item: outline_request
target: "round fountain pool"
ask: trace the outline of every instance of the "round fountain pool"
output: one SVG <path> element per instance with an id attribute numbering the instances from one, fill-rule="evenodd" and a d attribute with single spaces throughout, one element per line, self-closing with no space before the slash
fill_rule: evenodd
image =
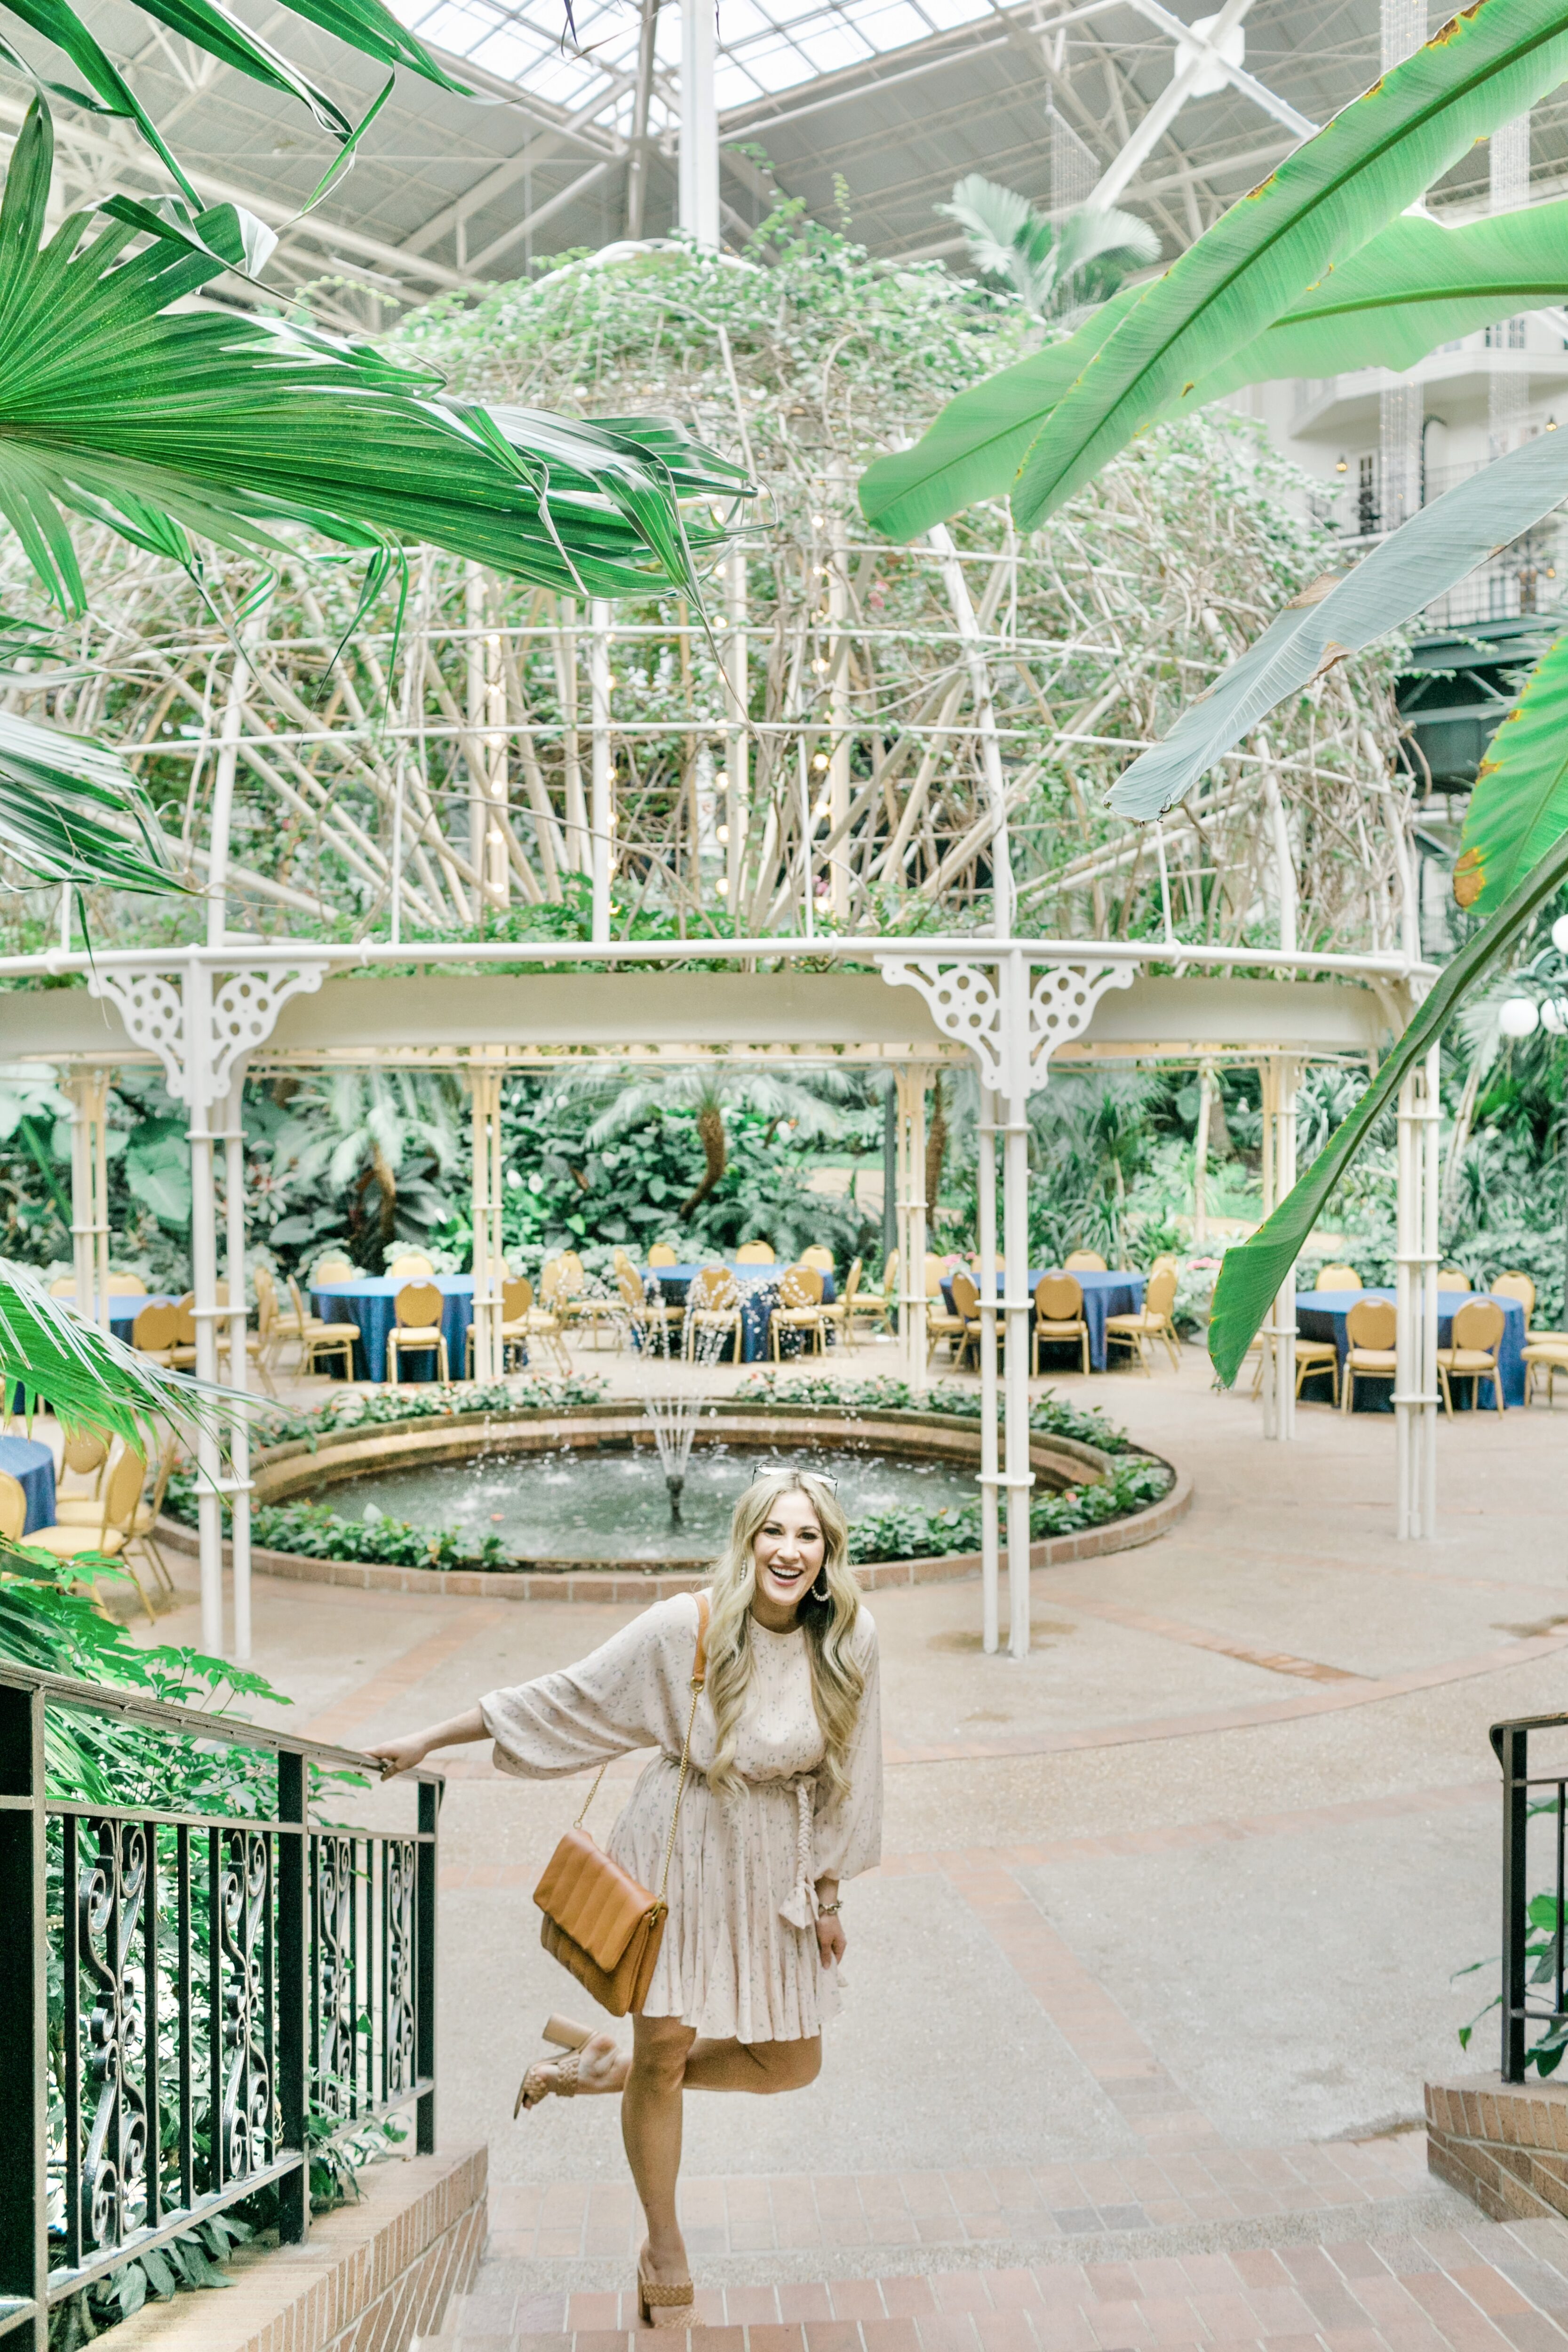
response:
<path id="1" fill-rule="evenodd" d="M 971 1464 L 793 1442 L 789 1446 L 720 1443 L 697 1444 L 688 1466 L 679 1520 L 673 1519 L 663 1471 L 655 1450 L 646 1445 L 585 1450 L 564 1446 L 530 1453 L 478 1451 L 464 1461 L 389 1466 L 297 1489 L 350 1519 L 374 1514 L 434 1530 L 447 1529 L 478 1544 L 492 1534 L 513 1557 L 573 1563 L 672 1561 L 713 1555 L 723 1542 L 735 1500 L 758 1469 L 787 1463 L 834 1477 L 841 1504 L 851 1521 L 898 1507 L 937 1509 L 972 1505 L 977 1491 Z"/>

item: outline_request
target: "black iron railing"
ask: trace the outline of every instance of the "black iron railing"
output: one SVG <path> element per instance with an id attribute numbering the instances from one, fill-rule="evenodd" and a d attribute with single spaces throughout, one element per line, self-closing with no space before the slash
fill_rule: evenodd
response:
<path id="1" fill-rule="evenodd" d="M 418 2151 L 435 2147 L 436 1898 L 439 1776 L 423 1772 L 382 1792 L 347 1790 L 337 1776 L 366 1767 L 353 1753 L 247 1724 L 0 1664 L 0 2337 L 46 2352 L 50 2307 L 261 2189 L 275 2189 L 281 2238 L 297 2242 L 309 2232 L 310 2158 L 412 2105 Z M 89 1759 L 95 1788 L 127 1801 L 90 1801 L 51 1790 L 47 1758 L 57 1741 Z M 361 1811 L 415 1816 L 410 1827 L 351 1825 L 322 1818 L 357 1801 Z"/>
<path id="2" fill-rule="evenodd" d="M 1531 1735 L 1549 1732 L 1568 1733 L 1568 1715 L 1558 1714 L 1495 1724 L 1489 1735 L 1503 1771 L 1501 2071 L 1505 2082 L 1522 2083 L 1528 2069 L 1568 2043 L 1568 2004 L 1565 2000 L 1565 1821 L 1568 1817 L 1568 1738 L 1552 1742 L 1547 1769 L 1531 1756 Z"/>

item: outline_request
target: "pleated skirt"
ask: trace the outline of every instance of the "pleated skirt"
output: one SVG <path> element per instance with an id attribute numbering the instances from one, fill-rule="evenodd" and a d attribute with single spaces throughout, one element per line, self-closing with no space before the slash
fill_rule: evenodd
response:
<path id="1" fill-rule="evenodd" d="M 668 1914 L 644 2014 L 679 2018 L 703 2036 L 754 2042 L 812 2038 L 838 2007 L 837 1970 L 822 1967 L 814 1927 L 798 1927 L 782 1914 L 782 1906 L 796 1906 L 802 1872 L 799 1800 L 792 1781 L 743 1781 L 734 1791 L 715 1792 L 700 1774 L 690 1770 L 682 1800 L 666 1891 Z M 679 1774 L 678 1763 L 662 1754 L 645 1769 L 610 1834 L 606 1849 L 617 1863 L 655 1893 L 660 1885 Z"/>

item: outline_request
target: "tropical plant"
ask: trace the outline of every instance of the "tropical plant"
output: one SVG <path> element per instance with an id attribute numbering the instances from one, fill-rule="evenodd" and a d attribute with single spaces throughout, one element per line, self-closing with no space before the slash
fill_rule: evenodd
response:
<path id="1" fill-rule="evenodd" d="M 1504 227 L 1466 251 L 1458 277 L 1434 280 L 1435 243 L 1400 232 L 1342 303 L 1341 282 L 1326 274 L 1363 249 L 1477 138 L 1521 111 L 1568 73 L 1568 6 L 1561 0 L 1481 0 L 1366 93 L 1205 235 L 1152 287 L 1119 297 L 1081 331 L 1079 373 L 1062 384 L 1067 352 L 1046 354 L 1047 403 L 1029 415 L 1016 369 L 1001 400 L 981 397 L 922 454 L 874 469 L 861 488 L 864 509 L 887 528 L 910 530 L 936 495 L 971 497 L 1003 449 L 1013 468 L 1014 520 L 1026 528 L 1053 514 L 1103 463 L 1159 415 L 1243 379 L 1254 346 L 1289 314 L 1279 346 L 1296 373 L 1312 337 L 1365 334 L 1369 306 L 1398 307 L 1401 268 L 1414 264 L 1426 299 L 1410 312 L 1405 352 L 1468 295 L 1493 299 L 1539 268 L 1549 230 Z M 1226 1253 L 1215 1286 L 1209 1349 L 1228 1382 L 1325 1203 L 1415 1062 L 1434 1045 L 1464 993 L 1510 952 L 1568 875 L 1558 710 L 1565 666 L 1549 658 L 1526 693 L 1475 796 L 1458 893 L 1494 918 L 1457 956 L 1383 1064 L 1376 1079 L 1290 1194 L 1247 1244 Z M 1347 581 L 1326 578 L 1301 593 L 1163 742 L 1142 755 L 1110 796 L 1120 814 L 1157 817 L 1276 703 L 1442 592 L 1499 541 L 1506 543 L 1559 500 L 1568 481 L 1568 457 L 1545 436 L 1493 466 L 1392 535 Z"/>
<path id="2" fill-rule="evenodd" d="M 848 1073 L 826 1066 L 802 1079 L 782 1076 L 768 1069 L 715 1062 L 628 1076 L 622 1070 L 588 1070 L 569 1076 L 565 1089 L 592 1100 L 612 1097 L 586 1131 L 586 1142 L 599 1146 L 672 1113 L 691 1114 L 705 1161 L 701 1180 L 675 1213 L 683 1221 L 693 1214 L 722 1181 L 728 1163 L 729 1137 L 725 1119 L 743 1111 L 766 1123 L 770 1134 L 785 1123 L 805 1139 L 832 1137 L 840 1126 L 835 1105 L 852 1094 L 856 1082 Z"/>
<path id="3" fill-rule="evenodd" d="M 443 1075 L 395 1070 L 337 1071 L 303 1081 L 271 1143 L 274 1185 L 286 1196 L 295 1186 L 312 1192 L 323 1182 L 327 1196 L 315 1210 L 287 1214 L 272 1226 L 270 1239 L 279 1245 L 319 1244 L 335 1233 L 346 1233 L 357 1263 L 377 1265 L 395 1238 L 422 1239 L 450 1210 L 437 1180 L 457 1171 L 462 1158 L 461 1106 L 455 1080 Z"/>
<path id="4" fill-rule="evenodd" d="M 951 201 L 934 207 L 963 228 L 972 262 L 982 274 L 1005 279 L 1031 317 L 1054 322 L 1109 299 L 1130 273 L 1160 258 L 1159 236 L 1137 216 L 1113 208 L 1083 207 L 1056 224 L 1022 195 L 975 172 L 955 185 Z"/>
<path id="5" fill-rule="evenodd" d="M 282 320 L 181 307 L 232 267 L 257 267 L 258 226 L 231 207 L 111 199 L 95 228 L 92 213 L 74 213 L 47 233 L 53 125 L 41 92 L 29 107 L 7 168 L 0 210 L 0 332 L 8 358 L 0 403 L 0 511 L 55 604 L 79 616 L 88 598 L 66 511 L 89 517 L 135 546 L 196 572 L 196 543 L 281 554 L 287 525 L 367 553 L 373 587 L 410 538 L 446 546 L 515 576 L 611 598 L 670 585 L 696 594 L 693 553 L 723 543 L 710 515 L 682 517 L 682 498 L 745 491 L 745 477 L 668 426 L 623 418 L 610 431 L 517 408 L 487 409 L 447 398 L 432 373 Z M 0 846 L 40 878 L 167 893 L 179 889 L 142 787 L 111 752 L 0 714 Z M 49 31 L 79 62 L 90 50 L 145 130 L 151 127 L 79 21 L 61 4 L 48 14 Z M 180 0 L 177 21 L 196 38 L 232 27 L 231 64 L 256 48 L 237 21 L 203 0 Z M 333 1 L 332 15 L 372 36 L 380 0 Z M 12 623 L 0 635 L 0 653 L 37 652 L 37 640 Z"/>
<path id="6" fill-rule="evenodd" d="M 1526 110 L 1568 75 L 1568 9 L 1562 0 L 1480 0 L 1354 101 L 1191 245 L 1163 276 L 1141 289 L 1126 289 L 1089 322 L 1071 375 L 1049 368 L 1050 392 L 1023 423 L 990 409 L 972 415 L 967 439 L 992 446 L 1005 438 L 1016 523 L 1026 529 L 1046 520 L 1130 440 L 1164 413 L 1207 398 L 1206 382 L 1420 196 L 1479 138 Z M 875 467 L 861 490 L 868 517 L 901 536 L 921 527 L 910 494 L 945 461 L 950 467 L 963 450 L 949 433 L 935 448 Z M 982 494 L 965 482 L 954 505 Z M 1041 356 L 1071 365 L 1059 352 Z"/>

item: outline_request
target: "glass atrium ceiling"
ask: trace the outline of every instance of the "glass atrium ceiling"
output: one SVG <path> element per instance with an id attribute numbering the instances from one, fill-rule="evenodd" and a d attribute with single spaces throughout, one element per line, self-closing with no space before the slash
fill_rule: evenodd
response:
<path id="1" fill-rule="evenodd" d="M 718 13 L 717 102 L 721 111 L 739 108 L 993 15 L 991 0 L 723 0 Z M 578 47 L 562 42 L 563 11 L 552 0 L 535 0 L 531 7 L 508 7 L 499 0 L 398 0 L 397 14 L 421 39 L 574 112 L 635 73 L 639 13 L 625 0 L 574 0 Z M 668 114 L 680 52 L 679 10 L 665 8 L 658 20 L 656 68 Z M 597 118 L 613 123 L 631 110 L 629 88 Z"/>

